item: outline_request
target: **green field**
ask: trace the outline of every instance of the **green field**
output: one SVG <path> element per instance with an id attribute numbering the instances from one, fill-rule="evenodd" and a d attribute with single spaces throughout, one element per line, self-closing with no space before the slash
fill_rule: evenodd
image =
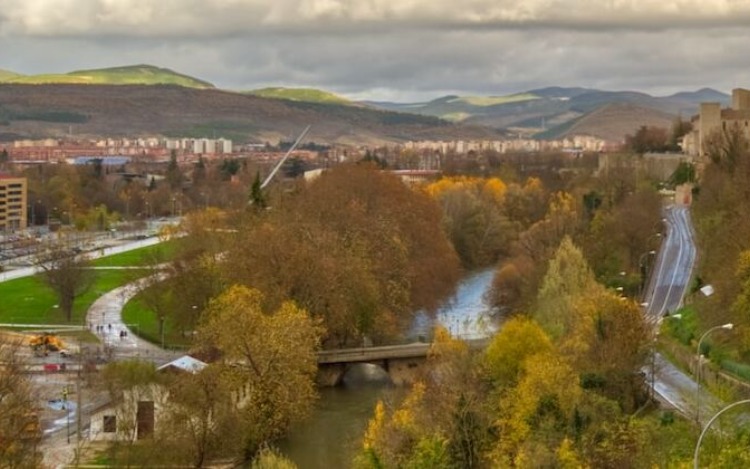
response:
<path id="1" fill-rule="evenodd" d="M 55 307 L 58 301 L 56 295 L 44 282 L 40 275 L 12 280 L 0 283 L 0 323 L 32 324 L 83 324 L 86 313 L 95 300 L 105 293 L 149 274 L 149 269 L 122 269 L 118 267 L 135 267 L 148 265 L 151 261 L 149 257 L 159 253 L 163 261 L 173 258 L 177 247 L 177 240 L 162 243 L 98 259 L 92 263 L 97 267 L 95 281 L 91 288 L 75 302 L 72 321 L 67 323 L 61 310 Z M 124 310 L 123 319 L 124 323 L 137 325 L 133 331 L 155 343 L 160 343 L 158 336 L 158 321 L 154 314 L 143 307 L 136 298 L 127 304 Z M 165 342 L 174 347 L 184 347 L 188 341 L 175 331 L 168 322 L 167 327 L 168 333 Z M 100 269 L 103 267 L 116 267 L 112 269 Z"/>
<path id="2" fill-rule="evenodd" d="M 57 299 L 53 291 L 45 284 L 40 276 L 26 277 L 0 283 L 0 323 L 42 324 L 83 324 L 86 312 L 93 302 L 104 293 L 126 284 L 138 277 L 146 275 L 148 271 L 134 270 L 112 269 L 114 270 L 97 270 L 96 280 L 90 289 L 75 301 L 72 321 L 67 323 L 61 310 L 55 307 Z"/>
<path id="3" fill-rule="evenodd" d="M 123 310 L 122 317 L 123 323 L 128 324 L 132 332 L 145 340 L 158 345 L 162 344 L 159 335 L 159 321 L 157 315 L 142 303 L 137 296 L 126 304 Z M 182 331 L 178 330 L 168 319 L 165 325 L 165 335 L 164 340 L 166 348 L 176 349 L 186 348 L 191 344 L 190 340 L 182 336 Z"/>
<path id="4" fill-rule="evenodd" d="M 153 256 L 159 256 L 162 262 L 172 259 L 176 251 L 177 244 L 175 240 L 170 240 L 162 243 L 133 250 L 118 254 L 97 259 L 91 263 L 97 267 L 121 267 L 146 266 L 150 264 Z"/>
<path id="5" fill-rule="evenodd" d="M 142 85 L 176 85 L 194 88 L 215 88 L 212 84 L 192 77 L 175 72 L 169 69 L 146 65 L 130 66 L 76 71 L 64 74 L 46 74 L 22 76 L 10 74 L 11 73 L 0 75 L 0 81 L 8 83 L 31 84 L 49 84 L 53 83 L 68 84 L 96 84 L 119 85 L 137 84 Z"/>

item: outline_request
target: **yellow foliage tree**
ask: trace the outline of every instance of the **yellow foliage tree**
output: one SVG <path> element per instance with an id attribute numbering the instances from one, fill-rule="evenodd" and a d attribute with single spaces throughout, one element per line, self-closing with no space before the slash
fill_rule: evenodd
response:
<path id="1" fill-rule="evenodd" d="M 517 464 L 516 457 L 525 454 L 523 447 L 533 438 L 541 437 L 551 440 L 564 438 L 563 432 L 553 430 L 564 426 L 566 422 L 570 421 L 576 408 L 582 397 L 582 390 L 578 384 L 578 375 L 566 360 L 557 354 L 551 352 L 533 355 L 526 360 L 524 370 L 517 386 L 510 391 L 502 401 L 500 418 L 497 423 L 501 435 L 494 453 L 495 462 L 502 465 Z"/>
<path id="2" fill-rule="evenodd" d="M 243 416 L 244 431 L 246 451 L 251 455 L 263 443 L 282 435 L 290 426 L 308 415 L 316 398 L 314 379 L 317 371 L 317 360 L 316 351 L 319 346 L 322 329 L 306 312 L 290 302 L 285 302 L 274 312 L 267 314 L 262 309 L 263 297 L 259 291 L 240 286 L 233 286 L 210 303 L 203 317 L 198 336 L 206 349 L 218 350 L 221 355 L 223 365 L 232 375 L 238 389 L 242 389 L 243 397 L 238 404 Z"/>
<path id="3" fill-rule="evenodd" d="M 499 333 L 494 337 L 484 354 L 484 364 L 486 370 L 498 387 L 512 387 L 517 383 L 519 375 L 522 371 L 525 361 L 530 357 L 539 353 L 549 353 L 554 349 L 549 338 L 534 320 L 523 317 L 516 317 L 506 322 Z"/>

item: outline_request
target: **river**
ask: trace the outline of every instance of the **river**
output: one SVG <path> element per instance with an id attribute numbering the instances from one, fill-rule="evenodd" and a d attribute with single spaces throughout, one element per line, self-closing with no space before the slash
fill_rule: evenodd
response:
<path id="1" fill-rule="evenodd" d="M 302 426 L 293 431 L 287 439 L 280 444 L 281 451 L 302 469 L 346 468 L 351 466 L 352 460 L 361 447 L 361 439 L 378 400 L 399 401 L 404 394 L 404 390 L 388 386 L 387 377 L 381 369 L 373 365 L 362 365 L 346 375 L 343 386 L 320 389 L 321 397 L 312 417 Z M 459 284 L 455 295 L 438 310 L 433 319 L 428 314 L 418 313 L 409 335 L 413 337 L 428 337 L 435 321 L 450 330 L 452 334 L 468 339 L 484 337 L 493 333 L 498 327 L 490 315 L 490 309 L 485 299 L 485 294 L 491 286 L 494 270 L 488 269 L 470 274 Z"/>

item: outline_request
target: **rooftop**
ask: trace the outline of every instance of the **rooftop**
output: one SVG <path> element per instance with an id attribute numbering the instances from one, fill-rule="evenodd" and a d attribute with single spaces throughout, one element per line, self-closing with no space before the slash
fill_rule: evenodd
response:
<path id="1" fill-rule="evenodd" d="M 165 370 L 170 368 L 174 368 L 178 370 L 185 371 L 195 374 L 205 368 L 207 364 L 188 355 L 185 355 L 161 366 L 157 368 L 157 371 Z"/>

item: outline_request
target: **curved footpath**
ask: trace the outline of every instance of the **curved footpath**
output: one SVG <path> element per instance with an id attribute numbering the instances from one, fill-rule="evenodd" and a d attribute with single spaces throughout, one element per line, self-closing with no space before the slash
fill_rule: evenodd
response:
<path id="1" fill-rule="evenodd" d="M 126 325 L 122 319 L 122 311 L 125 304 L 138 293 L 140 285 L 145 279 L 137 281 L 110 291 L 97 299 L 88 310 L 86 320 L 91 332 L 96 334 L 102 342 L 107 353 L 111 353 L 113 357 L 120 359 L 133 358 L 139 358 L 159 364 L 165 363 L 175 358 L 180 354 L 166 350 L 158 346 L 138 337 L 133 330 L 138 325 Z"/>
<path id="2" fill-rule="evenodd" d="M 140 280 L 113 290 L 99 297 L 89 308 L 86 315 L 87 323 L 93 333 L 97 334 L 104 345 L 116 359 L 129 358 L 141 358 L 159 364 L 165 363 L 175 358 L 179 354 L 163 350 L 157 346 L 137 337 L 133 332 L 122 320 L 122 310 L 124 305 L 137 294 Z M 54 422 L 54 426 L 46 430 L 39 448 L 43 455 L 43 467 L 54 468 L 64 468 L 74 460 L 76 445 L 67 442 L 68 438 L 66 429 L 68 422 L 76 422 L 78 409 L 72 404 L 68 413 Z M 116 254 L 160 243 L 160 238 L 149 238 L 131 243 L 102 249 L 87 254 L 93 259 Z M 40 269 L 35 266 L 0 272 L 0 282 L 37 274 Z M 92 410 L 91 403 L 80 410 L 84 414 Z M 127 335 L 121 338 L 120 331 L 126 331 Z M 99 331 L 95 330 L 97 325 L 104 327 Z"/>

